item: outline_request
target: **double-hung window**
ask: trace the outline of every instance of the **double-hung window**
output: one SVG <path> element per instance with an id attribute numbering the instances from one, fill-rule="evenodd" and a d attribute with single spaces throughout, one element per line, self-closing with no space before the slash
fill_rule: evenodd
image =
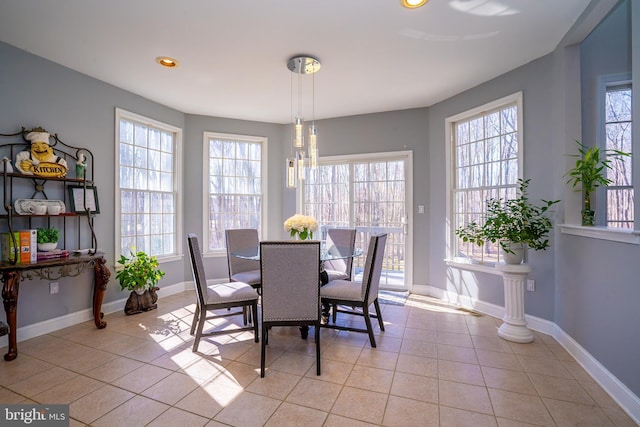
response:
<path id="1" fill-rule="evenodd" d="M 604 142 L 606 150 L 616 150 L 632 153 L 632 91 L 630 82 L 624 82 L 610 82 L 605 85 L 604 102 Z M 631 157 L 613 157 L 609 157 L 611 168 L 607 172 L 607 177 L 611 182 L 606 189 L 606 225 L 610 227 L 627 228 L 634 229 L 634 190 L 632 184 L 632 164 Z"/>
<path id="2" fill-rule="evenodd" d="M 143 251 L 160 259 L 179 256 L 181 252 L 180 236 L 179 169 L 182 139 L 182 129 L 122 110 L 116 109 L 116 183 L 115 187 L 116 221 L 116 259 L 120 254 L 129 255 L 131 251 Z"/>
<path id="3" fill-rule="evenodd" d="M 263 171 L 267 145 L 267 139 L 263 137 L 223 134 L 205 131 L 203 141 L 204 150 L 205 190 L 205 212 L 204 217 L 205 231 L 205 253 L 226 253 L 225 230 L 237 228 L 253 228 L 261 230 L 263 214 L 266 209 L 264 196 L 266 185 L 265 175 Z"/>
<path id="4" fill-rule="evenodd" d="M 518 93 L 446 119 L 447 139 L 450 145 L 451 170 L 449 180 L 451 190 L 449 204 L 449 217 L 451 237 L 450 256 L 486 262 L 498 262 L 500 257 L 497 244 L 486 243 L 482 246 L 464 242 L 453 233 L 455 229 L 473 222 L 482 225 L 486 209 L 486 200 L 493 198 L 511 199 L 517 196 L 518 180 L 522 172 L 521 146 L 522 118 L 522 94 Z"/>

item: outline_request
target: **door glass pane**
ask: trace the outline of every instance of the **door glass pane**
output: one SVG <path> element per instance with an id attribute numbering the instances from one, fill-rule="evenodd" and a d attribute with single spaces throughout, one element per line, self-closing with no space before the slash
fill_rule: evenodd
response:
<path id="1" fill-rule="evenodd" d="M 366 259 L 366 253 L 371 235 L 382 233 L 388 234 L 380 286 L 391 288 L 405 287 L 406 237 L 405 233 L 406 203 L 405 160 L 373 160 L 371 161 L 354 161 L 337 164 L 320 164 L 305 183 L 305 214 L 314 216 L 320 224 L 320 238 L 325 240 L 327 228 L 341 227 L 356 228 L 356 247 L 362 249 L 365 255 L 354 259 L 353 269 L 355 280 L 361 280 Z"/>

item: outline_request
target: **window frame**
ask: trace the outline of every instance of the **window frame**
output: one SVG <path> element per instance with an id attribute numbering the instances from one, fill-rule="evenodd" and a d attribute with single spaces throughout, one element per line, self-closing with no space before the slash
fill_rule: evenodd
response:
<path id="1" fill-rule="evenodd" d="M 597 143 L 601 150 L 606 150 L 606 97 L 609 88 L 624 86 L 629 86 L 631 90 L 633 100 L 633 94 L 632 77 L 630 73 L 622 73 L 604 76 L 600 76 L 598 84 L 598 141 Z M 597 203 L 596 208 L 596 218 L 604 218 L 603 222 L 597 225 L 613 230 L 636 230 L 638 225 L 635 215 L 636 210 L 634 207 L 634 220 L 631 228 L 610 226 L 608 212 L 608 189 L 615 187 L 618 188 L 631 188 L 635 194 L 634 181 L 634 161 L 629 162 L 631 166 L 632 184 L 629 186 L 602 186 L 597 189 L 596 195 L 597 199 L 606 201 L 603 203 Z M 631 125 L 633 127 L 633 119 L 634 117 L 632 112 Z M 632 133 L 632 154 L 634 150 Z"/>
<path id="2" fill-rule="evenodd" d="M 491 266 L 495 263 L 468 257 L 459 257 L 457 245 L 458 239 L 455 233 L 456 226 L 455 207 L 456 176 L 456 145 L 454 128 L 458 122 L 466 120 L 483 113 L 493 111 L 514 104 L 517 108 L 517 142 L 518 152 L 517 163 L 518 169 L 517 178 L 523 178 L 524 174 L 524 125 L 523 92 L 519 91 L 463 112 L 456 114 L 445 119 L 445 142 L 446 184 L 446 259 L 459 263 L 483 263 Z"/>
<path id="3" fill-rule="evenodd" d="M 183 259 L 183 248 L 181 236 L 183 235 L 182 226 L 183 222 L 182 201 L 183 180 L 182 169 L 183 129 L 178 127 L 131 112 L 120 108 L 115 108 L 115 175 L 114 179 L 115 183 L 115 198 L 114 202 L 115 208 L 115 242 L 114 248 L 116 264 L 121 255 L 121 199 L 120 176 L 120 120 L 127 120 L 158 129 L 162 131 L 174 134 L 173 185 L 175 197 L 175 230 L 174 253 L 169 255 L 158 255 L 157 258 L 160 263 L 168 262 Z"/>
<path id="4" fill-rule="evenodd" d="M 353 173 L 355 164 L 400 161 L 404 163 L 404 176 L 405 196 L 404 205 L 406 209 L 404 227 L 405 248 L 404 289 L 410 290 L 413 282 L 414 256 L 413 248 L 414 236 L 414 223 L 413 206 L 414 200 L 412 196 L 413 192 L 413 150 L 401 150 L 403 151 L 375 152 L 318 157 L 318 166 L 346 165 L 349 170 L 348 192 L 351 196 L 354 192 L 354 184 Z M 308 180 L 308 175 L 302 185 L 298 185 L 296 190 L 296 206 L 300 206 L 297 211 L 308 215 L 305 202 L 307 196 L 305 192 Z M 350 221 L 347 227 L 354 227 L 354 199 L 350 196 L 348 205 Z M 314 238 L 320 239 L 324 238 L 318 229 L 318 235 L 314 234 Z M 368 238 L 363 242 L 356 241 L 356 245 L 361 244 L 368 245 Z M 400 290 L 402 287 L 389 286 L 388 289 Z M 328 226 L 322 223 L 320 225 Z"/>
<path id="5" fill-rule="evenodd" d="M 268 143 L 268 138 L 263 136 L 247 135 L 224 133 L 212 131 L 205 131 L 203 134 L 203 184 L 202 193 L 203 201 L 202 222 L 203 246 L 202 251 L 204 257 L 227 257 L 226 249 L 214 250 L 209 250 L 208 246 L 209 236 L 208 218 L 209 210 L 209 139 L 214 138 L 224 140 L 229 140 L 253 143 L 259 143 L 261 146 L 260 171 L 261 169 L 261 191 L 260 195 L 261 199 L 260 226 L 258 229 L 259 239 L 261 240 L 265 234 L 267 225 L 265 220 L 268 209 L 267 193 L 268 185 L 267 175 Z"/>

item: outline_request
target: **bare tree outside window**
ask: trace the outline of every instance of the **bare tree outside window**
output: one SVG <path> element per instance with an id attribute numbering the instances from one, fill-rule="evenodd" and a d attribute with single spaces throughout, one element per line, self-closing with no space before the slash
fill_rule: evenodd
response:
<path id="1" fill-rule="evenodd" d="M 516 197 L 517 181 L 519 174 L 518 108 L 517 103 L 511 102 L 505 105 L 464 118 L 451 124 L 454 143 L 454 183 L 453 194 L 454 229 L 458 228 L 472 222 L 482 225 L 486 209 L 486 200 L 493 198 L 509 199 Z M 481 247 L 456 237 L 454 256 L 487 262 L 499 262 L 498 245 L 488 242 Z"/>
<path id="2" fill-rule="evenodd" d="M 607 206 L 607 226 L 634 229 L 634 191 L 632 185 L 632 168 L 631 157 L 625 156 L 618 156 L 611 159 L 611 169 L 607 169 L 607 178 L 613 182 L 606 188 Z M 632 96 L 631 86 L 627 84 L 620 85 L 609 85 L 606 90 L 605 99 L 605 142 L 607 150 L 616 150 L 632 153 L 632 112 L 631 108 Z"/>
<path id="3" fill-rule="evenodd" d="M 177 254 L 177 214 L 176 209 L 177 191 L 174 177 L 177 147 L 175 128 L 162 124 L 152 125 L 132 114 L 119 112 L 118 125 L 118 161 L 119 175 L 118 179 L 119 207 L 119 241 L 117 246 L 120 253 L 128 256 L 131 250 L 140 251 L 159 257 Z"/>
<path id="4" fill-rule="evenodd" d="M 356 160 L 346 161 L 339 163 L 320 163 L 316 169 L 309 169 L 305 180 L 304 203 L 305 214 L 315 217 L 320 225 L 320 233 L 317 238 L 326 239 L 326 228 L 353 228 L 357 229 L 356 246 L 366 251 L 370 236 L 377 233 L 387 233 L 388 237 L 385 252 L 381 285 L 404 285 L 406 235 L 404 234 L 406 221 L 405 160 L 385 159 L 368 161 Z M 364 268 L 364 257 L 357 257 L 354 261 L 354 270 L 356 277 Z"/>
<path id="5" fill-rule="evenodd" d="M 261 226 L 263 193 L 262 188 L 262 146 L 264 142 L 261 138 L 205 133 L 205 144 L 207 148 L 207 166 L 206 183 L 208 190 L 206 223 L 208 228 L 208 236 L 206 250 L 209 252 L 224 251 L 226 246 L 225 237 L 225 229 L 246 228 L 254 228 L 260 230 Z"/>

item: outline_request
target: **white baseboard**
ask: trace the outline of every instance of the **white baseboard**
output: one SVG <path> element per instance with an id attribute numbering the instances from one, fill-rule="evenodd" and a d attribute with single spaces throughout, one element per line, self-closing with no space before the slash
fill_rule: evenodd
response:
<path id="1" fill-rule="evenodd" d="M 553 322 L 533 316 L 525 315 L 526 320 L 529 328 L 552 336 L 558 341 L 594 379 L 626 412 L 640 426 L 640 399 L 598 361 L 572 338 Z M 434 287 L 423 285 L 413 285 L 412 293 L 433 297 L 445 301 L 495 317 L 500 318 L 504 317 L 504 307 L 473 299 L 468 296 Z"/>
<path id="2" fill-rule="evenodd" d="M 608 392 L 611 396 L 627 413 L 632 418 L 634 422 L 640 425 L 640 398 L 637 396 L 606 368 L 570 336 L 554 323 L 554 332 L 552 335 L 574 358 L 594 379 L 602 388 Z"/>

